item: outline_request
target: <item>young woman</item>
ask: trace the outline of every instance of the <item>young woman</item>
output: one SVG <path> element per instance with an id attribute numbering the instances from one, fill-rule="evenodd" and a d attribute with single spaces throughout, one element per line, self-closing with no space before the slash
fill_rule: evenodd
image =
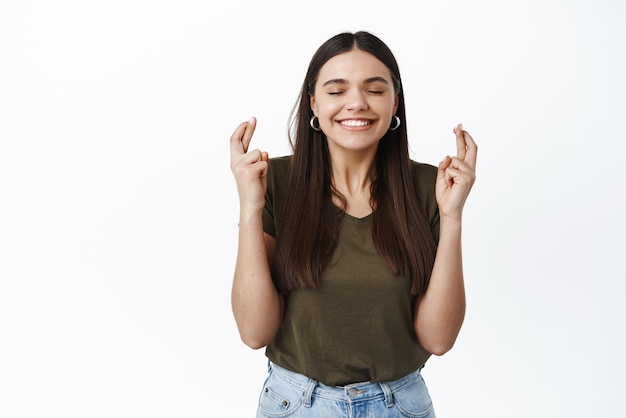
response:
<path id="1" fill-rule="evenodd" d="M 464 319 L 465 300 L 461 244 L 462 209 L 475 179 L 477 146 L 460 124 L 453 129 L 457 144 L 456 157 L 446 156 L 437 167 L 413 161 L 409 157 L 404 98 L 398 65 L 390 49 L 377 37 L 367 32 L 341 33 L 323 43 L 312 57 L 292 119 L 291 142 L 294 154 L 270 159 L 267 153 L 249 147 L 256 124 L 255 118 L 238 126 L 231 138 L 231 165 L 240 198 L 239 241 L 232 291 L 232 308 L 243 343 L 255 349 L 265 347 L 270 371 L 259 398 L 258 417 L 435 417 L 432 404 L 420 371 L 431 354 L 442 355 L 452 348 Z"/>

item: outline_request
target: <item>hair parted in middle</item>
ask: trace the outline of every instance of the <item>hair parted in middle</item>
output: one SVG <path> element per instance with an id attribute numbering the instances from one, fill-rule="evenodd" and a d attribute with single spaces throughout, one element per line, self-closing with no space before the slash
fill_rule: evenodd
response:
<path id="1" fill-rule="evenodd" d="M 331 37 L 317 49 L 311 60 L 290 120 L 289 138 L 293 153 L 286 201 L 282 213 L 282 225 L 277 231 L 277 245 L 273 272 L 278 290 L 283 294 L 300 287 L 316 286 L 335 249 L 342 212 L 333 201 L 333 195 L 345 204 L 345 199 L 333 186 L 329 151 L 325 133 L 311 129 L 310 122 L 313 112 L 310 106 L 310 96 L 315 95 L 315 87 L 320 70 L 325 63 L 334 56 L 357 49 L 372 54 L 388 68 L 392 76 L 395 93 L 398 97 L 396 115 L 405 122 L 405 104 L 399 68 L 394 55 L 384 42 L 370 32 L 361 31 L 353 33 L 345 32 Z M 412 177 L 406 123 L 401 123 L 397 130 L 388 130 L 379 143 L 371 174 L 372 235 L 378 253 L 394 274 L 406 276 L 412 280 L 411 294 L 421 295 L 426 289 L 434 261 L 435 243 L 424 208 L 419 200 Z"/>

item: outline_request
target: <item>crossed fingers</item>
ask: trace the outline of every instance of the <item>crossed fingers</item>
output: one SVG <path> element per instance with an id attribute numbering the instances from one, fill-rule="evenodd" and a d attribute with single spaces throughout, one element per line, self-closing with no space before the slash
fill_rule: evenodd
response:
<path id="1" fill-rule="evenodd" d="M 256 119 L 252 117 L 249 121 L 241 123 L 236 129 L 230 139 L 231 153 L 231 157 L 239 156 L 243 154 L 247 153 L 250 142 L 253 134 L 256 127 Z"/>
<path id="2" fill-rule="evenodd" d="M 468 168 L 475 169 L 477 157 L 477 146 L 470 134 L 464 130 L 462 124 L 458 124 L 453 130 L 456 137 L 457 152 L 456 161 L 453 157 L 452 167 L 459 169 L 461 165 L 460 162 L 463 162 Z"/>

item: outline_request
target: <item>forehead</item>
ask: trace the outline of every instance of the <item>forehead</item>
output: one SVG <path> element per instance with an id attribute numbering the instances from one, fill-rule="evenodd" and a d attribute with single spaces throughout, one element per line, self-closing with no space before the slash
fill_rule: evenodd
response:
<path id="1" fill-rule="evenodd" d="M 339 54 L 331 58 L 321 67 L 317 82 L 322 84 L 328 80 L 333 79 L 339 79 L 356 82 L 375 77 L 384 77 L 390 84 L 392 80 L 390 71 L 383 62 L 370 53 L 356 49 L 351 51 Z"/>

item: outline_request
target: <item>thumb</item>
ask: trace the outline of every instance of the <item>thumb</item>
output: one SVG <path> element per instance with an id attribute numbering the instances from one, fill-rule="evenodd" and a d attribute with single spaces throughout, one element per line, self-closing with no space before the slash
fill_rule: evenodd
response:
<path id="1" fill-rule="evenodd" d="M 447 169 L 451 166 L 452 160 L 451 156 L 447 156 L 439 163 L 438 168 L 437 179 L 436 181 L 438 186 L 440 187 L 444 185 L 448 187 L 448 188 L 452 187 L 453 183 L 452 179 L 447 171 Z"/>
<path id="2" fill-rule="evenodd" d="M 439 180 L 444 178 L 445 176 L 445 170 L 450 166 L 452 159 L 448 156 L 447 156 L 439 163 L 438 168 L 437 179 Z"/>

